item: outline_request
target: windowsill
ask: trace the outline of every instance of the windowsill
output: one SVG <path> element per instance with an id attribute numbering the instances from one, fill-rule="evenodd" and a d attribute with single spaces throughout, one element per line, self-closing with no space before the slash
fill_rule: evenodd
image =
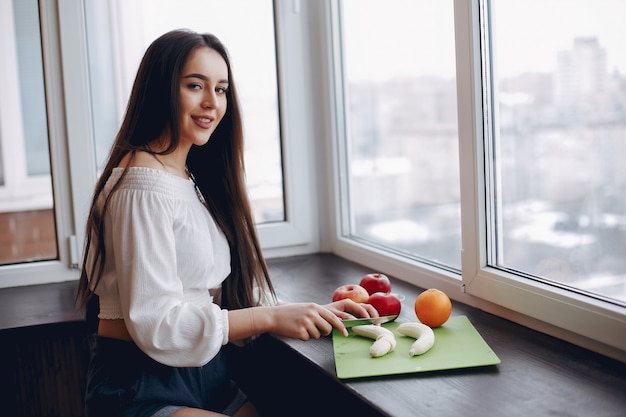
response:
<path id="1" fill-rule="evenodd" d="M 83 316 L 77 310 L 74 303 L 77 281 L 6 288 L 0 289 L 0 331 L 52 324 L 73 323 L 84 323 Z"/>
<path id="2" fill-rule="evenodd" d="M 405 416 L 428 415 L 453 416 L 518 416 L 538 415 L 609 416 L 621 415 L 626 408 L 626 364 L 617 361 L 516 324 L 493 315 L 458 303 L 453 303 L 453 315 L 466 315 L 481 335 L 501 360 L 501 364 L 493 367 L 346 380 L 336 378 L 332 341 L 329 337 L 307 342 L 279 337 L 274 338 L 290 347 L 295 354 L 306 359 L 311 366 L 325 374 L 327 383 L 335 385 L 335 389 L 346 388 L 351 394 L 371 407 L 367 415 Z M 328 303 L 335 288 L 342 284 L 358 282 L 364 274 L 373 271 L 332 255 L 318 254 L 291 258 L 273 259 L 268 262 L 274 283 L 282 299 L 292 301 L 313 301 L 321 304 Z M 393 291 L 405 295 L 400 321 L 414 320 L 413 301 L 422 289 L 393 279 Z M 298 376 L 299 369 L 279 374 L 291 381 Z M 309 408 L 316 399 L 303 396 L 300 401 Z M 342 415 L 359 415 L 354 412 Z"/>
<path id="3" fill-rule="evenodd" d="M 340 380 L 336 377 L 332 341 L 329 337 L 306 342 L 267 335 L 259 339 L 254 350 L 263 357 L 252 360 L 264 375 L 254 374 L 248 382 L 251 390 L 258 390 L 257 396 L 270 395 L 269 403 L 284 404 L 296 415 L 358 415 L 346 411 L 360 409 L 360 415 L 411 416 L 415 415 L 510 416 L 544 415 L 601 416 L 620 416 L 626 408 L 626 364 L 605 357 L 470 307 L 455 302 L 452 315 L 466 315 L 481 335 L 502 361 L 499 366 L 383 377 Z M 268 260 L 269 268 L 281 300 L 327 303 L 333 290 L 341 284 L 356 281 L 370 270 L 332 255 L 317 254 Z M 0 330 L 58 324 L 85 324 L 74 308 L 73 300 L 76 282 L 4 289 L 0 290 Z M 421 289 L 393 279 L 394 290 L 406 296 L 400 320 L 412 320 L 412 301 Z M 342 407 L 333 401 L 344 401 L 346 405 Z M 301 410 L 293 410 L 299 403 Z"/>

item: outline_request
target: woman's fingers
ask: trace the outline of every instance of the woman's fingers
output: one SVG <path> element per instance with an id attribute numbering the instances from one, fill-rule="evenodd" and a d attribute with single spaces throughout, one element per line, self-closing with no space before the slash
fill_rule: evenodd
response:
<path id="1" fill-rule="evenodd" d="M 327 335 L 331 333 L 333 327 L 343 334 L 344 336 L 348 336 L 348 332 L 345 326 L 341 317 L 335 312 L 327 308 L 320 306 L 322 309 L 321 313 L 322 317 L 326 322 L 326 331 L 323 335 Z"/>
<path id="2" fill-rule="evenodd" d="M 335 313 L 320 305 L 316 304 L 306 304 L 302 323 L 308 335 L 308 338 L 312 338 L 317 339 L 323 336 L 329 335 L 334 327 L 343 333 L 348 334 L 342 321 Z"/>
<path id="3" fill-rule="evenodd" d="M 371 305 L 369 304 L 361 304 L 361 308 L 362 306 L 367 312 L 367 316 L 372 317 L 378 317 L 379 315 L 378 311 Z"/>
<path id="4" fill-rule="evenodd" d="M 302 340 L 315 339 L 329 335 L 334 328 L 346 336 L 348 336 L 348 332 L 342 320 L 360 317 L 379 317 L 377 312 L 370 304 L 360 304 L 348 299 L 339 301 L 334 302 L 324 306 L 313 303 L 293 303 L 280 305 L 273 308 L 279 309 L 281 318 L 278 322 L 279 324 L 276 333 L 289 337 L 297 338 Z"/>
<path id="5" fill-rule="evenodd" d="M 325 306 L 332 311 L 338 316 L 343 319 L 346 319 L 358 317 L 378 317 L 378 313 L 374 307 L 369 304 L 363 303 L 357 303 L 349 299 L 344 299 L 339 301 L 331 303 Z"/>
<path id="6" fill-rule="evenodd" d="M 290 303 L 274 307 L 276 328 L 274 328 L 274 332 L 283 336 L 306 340 L 313 338 L 317 339 L 324 335 L 329 333 L 332 329 L 332 325 L 328 322 L 328 318 L 323 315 L 329 312 L 320 305 L 312 303 Z M 333 317 L 333 314 L 328 315 Z"/>

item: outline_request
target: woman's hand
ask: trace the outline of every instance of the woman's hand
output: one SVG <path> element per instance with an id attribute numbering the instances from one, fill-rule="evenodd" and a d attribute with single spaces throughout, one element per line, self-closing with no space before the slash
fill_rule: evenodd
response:
<path id="1" fill-rule="evenodd" d="M 234 341 L 268 332 L 291 338 L 303 340 L 315 339 L 331 334 L 333 327 L 346 336 L 348 336 L 348 332 L 342 320 L 358 317 L 377 317 L 378 313 L 370 304 L 360 304 L 348 299 L 324 305 L 313 303 L 281 303 L 275 306 L 265 306 L 229 311 L 229 340 Z"/>
<path id="2" fill-rule="evenodd" d="M 272 308 L 275 315 L 275 326 L 274 333 L 289 337 L 303 340 L 316 339 L 330 334 L 333 327 L 346 336 L 348 332 L 342 320 L 358 317 L 378 317 L 377 311 L 370 304 L 360 304 L 348 299 L 324 305 L 320 305 L 312 303 L 294 303 L 282 304 Z"/>
<path id="3" fill-rule="evenodd" d="M 340 318 L 333 312 L 327 308 L 318 304 L 312 303 L 282 303 L 274 307 L 270 307 L 268 311 L 271 315 L 271 332 L 277 334 L 288 337 L 303 340 L 316 339 L 330 334 L 333 327 L 345 334 L 347 332 Z"/>
<path id="4" fill-rule="evenodd" d="M 357 303 L 349 299 L 344 299 L 339 301 L 333 302 L 324 306 L 331 311 L 341 319 L 343 320 L 348 319 L 361 318 L 374 317 L 378 317 L 379 315 L 375 308 L 371 304 Z"/>

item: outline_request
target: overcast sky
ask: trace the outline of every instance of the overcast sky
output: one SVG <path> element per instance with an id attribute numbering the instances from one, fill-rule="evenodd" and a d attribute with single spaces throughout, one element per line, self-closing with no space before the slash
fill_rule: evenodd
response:
<path id="1" fill-rule="evenodd" d="M 455 62 L 454 53 L 453 0 L 448 0 L 344 0 L 346 53 L 351 63 L 349 73 L 352 79 L 377 79 L 383 74 L 409 75 L 414 74 L 454 76 Z M 526 71 L 550 72 L 554 70 L 558 51 L 572 48 L 574 38 L 584 36 L 595 36 L 606 50 L 609 70 L 618 69 L 622 74 L 626 73 L 626 51 L 625 32 L 622 25 L 626 22 L 626 0 L 507 0 L 496 2 L 494 7 L 495 45 L 499 58 L 499 75 L 507 76 Z"/>

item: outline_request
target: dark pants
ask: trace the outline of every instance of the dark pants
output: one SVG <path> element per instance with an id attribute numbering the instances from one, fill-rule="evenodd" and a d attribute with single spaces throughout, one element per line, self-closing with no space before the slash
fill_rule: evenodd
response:
<path id="1" fill-rule="evenodd" d="M 114 417 L 118 416 L 149 417 L 165 406 L 175 405 L 221 412 L 243 404 L 245 398 L 228 375 L 225 353 L 221 352 L 204 367 L 176 368 L 164 365 L 153 360 L 140 350 L 134 343 L 96 336 L 94 348 L 89 368 L 86 395 L 86 417 Z M 233 401 L 241 403 L 233 406 Z"/>

